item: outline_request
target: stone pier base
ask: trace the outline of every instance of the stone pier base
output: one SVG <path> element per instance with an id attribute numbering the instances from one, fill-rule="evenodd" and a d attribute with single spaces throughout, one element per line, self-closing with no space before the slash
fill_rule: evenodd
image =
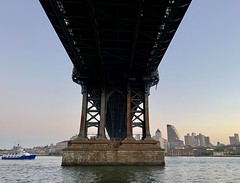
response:
<path id="1" fill-rule="evenodd" d="M 68 145 L 68 147 L 63 150 L 62 166 L 87 165 L 153 165 L 164 166 L 165 162 L 164 149 L 160 148 L 159 144 L 153 140 L 143 140 L 137 141 L 132 139 L 128 140 L 119 141 L 101 140 L 82 140 L 79 139 L 71 141 Z"/>

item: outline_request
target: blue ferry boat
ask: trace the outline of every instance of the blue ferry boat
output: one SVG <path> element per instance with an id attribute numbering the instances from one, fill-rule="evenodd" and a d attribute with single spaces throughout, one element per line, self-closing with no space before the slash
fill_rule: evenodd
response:
<path id="1" fill-rule="evenodd" d="M 24 149 L 20 147 L 22 146 L 17 145 L 18 146 L 14 146 L 12 151 L 6 154 L 3 154 L 2 159 L 5 160 L 23 160 L 27 159 L 30 160 L 35 159 L 36 155 L 30 154 L 28 152 L 24 151 Z"/>

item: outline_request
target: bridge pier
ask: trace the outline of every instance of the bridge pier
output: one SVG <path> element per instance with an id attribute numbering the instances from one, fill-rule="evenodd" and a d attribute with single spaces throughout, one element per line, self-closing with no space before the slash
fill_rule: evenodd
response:
<path id="1" fill-rule="evenodd" d="M 161 148 L 159 143 L 151 139 L 149 127 L 149 107 L 148 98 L 149 94 L 148 90 L 134 87 L 130 88 L 128 83 L 128 87 L 124 88 L 107 86 L 102 87 L 101 90 L 91 90 L 91 87 L 82 86 L 82 109 L 79 134 L 77 139 L 70 141 L 67 148 L 63 150 L 62 166 L 73 165 L 165 165 L 164 154 L 164 150 Z M 133 137 L 133 128 L 136 127 L 142 129 L 142 140 L 135 140 Z M 92 127 L 97 128 L 97 133 L 95 138 L 88 138 L 89 130 Z"/>
<path id="2" fill-rule="evenodd" d="M 63 150 L 62 166 L 83 165 L 81 166 L 88 165 L 137 165 L 135 166 L 144 165 L 152 165 L 163 166 L 165 165 L 164 156 L 164 152 L 158 145 L 156 141 L 152 140 L 139 140 L 141 141 L 131 140 L 116 141 L 106 140 L 90 140 L 86 141 L 82 140 L 75 140 L 70 142 L 69 146 Z"/>

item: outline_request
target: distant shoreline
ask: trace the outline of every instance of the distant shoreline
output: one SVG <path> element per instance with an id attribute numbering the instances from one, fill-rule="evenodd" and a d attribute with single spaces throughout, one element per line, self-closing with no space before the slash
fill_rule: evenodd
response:
<path id="1" fill-rule="evenodd" d="M 164 157 L 240 157 L 240 155 L 230 155 L 216 156 L 212 156 L 214 155 L 208 156 L 173 156 L 167 155 Z"/>
<path id="2" fill-rule="evenodd" d="M 56 155 L 42 154 L 34 154 L 37 156 L 52 156 L 61 157 L 63 155 Z M 4 155 L 2 154 L 1 152 L 0 157 Z"/>

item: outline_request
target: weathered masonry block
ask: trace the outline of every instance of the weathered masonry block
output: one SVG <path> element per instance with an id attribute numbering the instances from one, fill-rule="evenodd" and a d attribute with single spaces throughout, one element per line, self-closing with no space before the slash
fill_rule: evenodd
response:
<path id="1" fill-rule="evenodd" d="M 158 165 L 165 166 L 164 154 L 164 150 L 160 148 L 156 141 L 152 140 L 142 140 L 138 141 L 134 140 L 114 141 L 100 140 L 102 141 L 94 140 L 96 141 L 85 140 L 87 141 L 79 140 L 72 141 L 66 149 L 64 149 L 62 163 L 63 166 L 80 165 Z"/>

